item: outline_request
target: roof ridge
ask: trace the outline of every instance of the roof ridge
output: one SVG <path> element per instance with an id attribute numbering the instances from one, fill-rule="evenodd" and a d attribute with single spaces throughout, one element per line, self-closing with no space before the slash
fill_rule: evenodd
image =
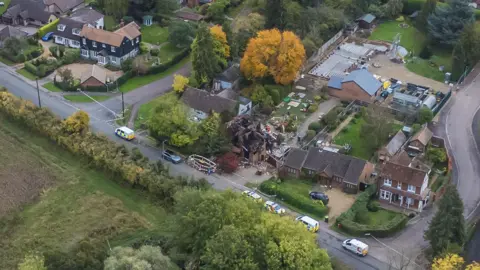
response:
<path id="1" fill-rule="evenodd" d="M 409 166 L 410 164 L 407 166 L 406 166 L 402 164 L 397 163 L 392 161 L 388 161 L 387 163 L 391 163 L 391 164 L 407 168 L 421 172 L 425 173 L 429 173 L 427 171 L 417 168 L 411 167 Z"/>

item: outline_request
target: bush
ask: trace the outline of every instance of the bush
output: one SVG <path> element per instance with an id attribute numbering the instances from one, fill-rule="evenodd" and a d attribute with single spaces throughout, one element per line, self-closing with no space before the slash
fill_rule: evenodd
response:
<path id="1" fill-rule="evenodd" d="M 134 19 L 134 18 L 130 16 L 125 16 L 122 18 L 125 24 L 127 24 L 135 20 Z"/>
<path id="2" fill-rule="evenodd" d="M 266 88 L 270 95 L 275 105 L 277 105 L 281 103 L 282 101 L 280 94 L 278 90 L 273 88 Z"/>
<path id="3" fill-rule="evenodd" d="M 314 95 L 314 99 L 317 103 L 318 102 L 322 100 L 322 97 L 318 95 L 316 95 L 315 97 Z"/>
<path id="4" fill-rule="evenodd" d="M 276 199 L 277 198 L 301 210 L 314 215 L 321 217 L 325 216 L 328 212 L 328 208 L 319 204 L 314 203 L 310 198 L 305 195 L 295 193 L 290 190 L 286 190 L 281 184 L 277 184 L 274 180 L 268 180 L 261 183 L 259 188 L 261 191 L 269 195 L 276 195 Z"/>
<path id="5" fill-rule="evenodd" d="M 13 57 L 14 61 L 14 62 L 19 63 L 21 63 L 27 61 L 27 57 L 23 54 L 20 54 L 15 57 Z"/>
<path id="6" fill-rule="evenodd" d="M 317 133 L 319 132 L 321 128 L 321 124 L 318 122 L 312 122 L 308 127 L 309 130 L 313 130 Z"/>
<path id="7" fill-rule="evenodd" d="M 130 58 L 126 60 L 121 63 L 121 67 L 122 71 L 126 72 L 132 70 L 133 58 Z"/>
<path id="8" fill-rule="evenodd" d="M 308 108 L 308 112 L 311 113 L 313 113 L 317 111 L 318 107 L 318 105 L 316 104 L 311 104 Z"/>
<path id="9" fill-rule="evenodd" d="M 150 50 L 150 54 L 153 56 L 158 56 L 160 52 L 159 49 L 155 48 L 154 48 Z"/>
<path id="10" fill-rule="evenodd" d="M 367 206 L 368 210 L 368 211 L 375 212 L 377 212 L 380 208 L 380 203 L 377 201 L 372 200 L 372 202 L 371 200 Z"/>
<path id="11" fill-rule="evenodd" d="M 357 118 L 353 117 L 355 118 L 352 118 L 350 122 L 353 124 L 356 124 L 357 122 Z M 355 116 L 356 116 L 356 115 L 355 114 Z"/>
<path id="12" fill-rule="evenodd" d="M 316 133 L 316 131 L 314 130 L 307 130 L 305 138 L 306 141 L 309 141 L 315 137 Z"/>
<path id="13" fill-rule="evenodd" d="M 78 49 L 68 49 L 64 54 L 63 58 L 61 58 L 62 61 L 64 65 L 71 64 L 77 61 L 80 57 L 80 50 Z"/>
<path id="14" fill-rule="evenodd" d="M 140 53 L 143 54 L 148 52 L 149 51 L 149 47 L 146 43 L 142 42 L 141 41 L 139 48 L 140 46 Z"/>
<path id="15" fill-rule="evenodd" d="M 26 62 L 24 65 L 25 69 L 29 72 L 33 74 L 37 74 L 37 70 L 36 66 L 35 66 L 30 62 Z"/>
<path id="16" fill-rule="evenodd" d="M 433 54 L 432 51 L 428 45 L 427 45 L 425 46 L 424 46 L 419 55 L 420 58 L 425 59 L 430 59 Z"/>
<path id="17" fill-rule="evenodd" d="M 36 50 L 31 51 L 29 55 L 31 60 L 32 59 L 39 57 L 41 54 L 42 56 L 43 51 L 38 49 Z"/>
<path id="18" fill-rule="evenodd" d="M 56 28 L 59 21 L 59 19 L 57 19 L 52 22 L 43 26 L 40 28 L 39 29 L 37 33 L 37 37 L 40 38 L 42 37 L 49 32 L 53 32 Z"/>
<path id="19" fill-rule="evenodd" d="M 32 46 L 40 46 L 39 42 L 37 42 L 39 41 L 31 37 L 30 37 L 28 38 L 27 39 L 27 43 Z"/>
<path id="20" fill-rule="evenodd" d="M 57 57 L 58 53 L 58 46 L 53 46 L 49 48 L 49 50 L 52 55 L 52 56 Z"/>

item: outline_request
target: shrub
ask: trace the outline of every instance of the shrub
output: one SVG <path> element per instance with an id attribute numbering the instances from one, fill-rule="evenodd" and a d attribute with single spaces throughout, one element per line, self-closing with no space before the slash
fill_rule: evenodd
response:
<path id="1" fill-rule="evenodd" d="M 14 62 L 19 63 L 21 63 L 27 61 L 27 57 L 23 54 L 20 54 L 15 57 L 13 57 L 14 61 Z"/>
<path id="2" fill-rule="evenodd" d="M 52 56 L 57 57 L 58 51 L 58 46 L 53 46 L 49 48 L 49 50 L 52 55 Z"/>
<path id="3" fill-rule="evenodd" d="M 26 70 L 33 74 L 37 74 L 37 70 L 36 66 L 35 66 L 30 62 L 25 62 L 24 66 Z"/>
<path id="4" fill-rule="evenodd" d="M 347 133 L 349 131 L 350 127 L 349 126 L 345 126 L 341 131 L 343 133 Z"/>
<path id="5" fill-rule="evenodd" d="M 318 122 L 312 122 L 308 127 L 309 130 L 313 130 L 317 133 L 319 132 L 321 128 L 321 124 Z"/>
<path id="6" fill-rule="evenodd" d="M 150 50 L 150 54 L 153 56 L 158 56 L 160 52 L 159 49 L 155 48 L 154 48 Z"/>
<path id="7" fill-rule="evenodd" d="M 71 64 L 77 61 L 80 57 L 80 50 L 78 49 L 68 49 L 64 54 L 63 58 L 61 59 L 64 65 Z"/>
<path id="8" fill-rule="evenodd" d="M 59 19 L 57 19 L 52 22 L 43 26 L 40 28 L 39 29 L 37 33 L 37 35 L 40 39 L 42 37 L 49 32 L 51 32 L 55 30 L 59 21 Z"/>
<path id="9" fill-rule="evenodd" d="M 36 46 L 40 46 L 39 42 L 37 42 L 39 41 L 31 37 L 29 37 L 28 39 L 27 37 L 27 42 L 29 45 Z"/>
<path id="10" fill-rule="evenodd" d="M 317 104 L 311 104 L 308 108 L 308 112 L 310 113 L 314 113 L 316 110 L 317 112 L 318 106 Z"/>
<path id="11" fill-rule="evenodd" d="M 427 45 L 425 46 L 424 46 L 419 55 L 420 58 L 425 59 L 430 59 L 433 54 L 432 51 L 428 45 Z"/>
<path id="12" fill-rule="evenodd" d="M 318 102 L 322 100 L 322 97 L 318 95 L 316 95 L 315 97 L 314 95 L 314 99 L 317 103 Z"/>
<path id="13" fill-rule="evenodd" d="M 309 141 L 315 137 L 316 133 L 316 131 L 314 130 L 307 130 L 305 138 L 305 140 Z"/>
<path id="14" fill-rule="evenodd" d="M 145 42 L 141 42 L 140 45 L 140 53 L 143 54 L 148 52 L 149 51 L 149 47 L 148 46 Z"/>
<path id="15" fill-rule="evenodd" d="M 281 103 L 282 101 L 280 94 L 278 90 L 273 88 L 266 88 L 270 95 L 275 105 L 277 105 Z"/>
<path id="16" fill-rule="evenodd" d="M 133 59 L 131 58 L 130 58 L 126 60 L 121 63 L 121 69 L 125 72 L 132 70 Z"/>
<path id="17" fill-rule="evenodd" d="M 357 122 L 357 118 L 355 117 L 353 118 L 352 118 L 350 122 L 353 124 L 356 124 Z M 355 114 L 355 116 L 356 116 L 356 115 Z"/>
<path id="18" fill-rule="evenodd" d="M 39 57 L 43 52 L 42 50 L 38 49 L 36 50 L 34 50 L 29 53 L 31 54 L 29 54 L 31 59 L 33 59 Z"/>
<path id="19" fill-rule="evenodd" d="M 125 24 L 127 24 L 135 20 L 134 19 L 134 18 L 130 16 L 125 16 L 122 18 Z"/>
<path id="20" fill-rule="evenodd" d="M 372 200 L 372 202 L 371 200 L 367 206 L 368 210 L 372 212 L 377 212 L 380 208 L 380 203 L 377 201 Z"/>

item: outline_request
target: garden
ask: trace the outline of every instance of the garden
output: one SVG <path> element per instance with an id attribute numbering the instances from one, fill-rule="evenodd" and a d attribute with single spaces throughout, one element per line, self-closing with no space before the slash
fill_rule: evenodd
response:
<path id="1" fill-rule="evenodd" d="M 53 57 L 48 58 L 42 57 L 25 63 L 25 70 L 37 77 L 42 78 L 54 72 L 55 70 L 63 65 L 72 64 L 80 58 L 80 50 L 67 48 L 63 46 L 53 46 L 49 48 L 49 49 Z"/>
<path id="2" fill-rule="evenodd" d="M 159 26 L 160 25 L 154 24 L 150 26 L 142 26 L 141 30 L 142 36 L 142 41 L 154 45 L 159 45 L 167 41 L 169 33 L 168 28 Z"/>
<path id="3" fill-rule="evenodd" d="M 21 63 L 38 57 L 43 53 L 43 48 L 38 41 L 32 38 L 20 38 L 13 37 L 7 38 L 4 42 L 3 47 L 0 51 L 0 56 L 9 61 L 5 64 Z"/>

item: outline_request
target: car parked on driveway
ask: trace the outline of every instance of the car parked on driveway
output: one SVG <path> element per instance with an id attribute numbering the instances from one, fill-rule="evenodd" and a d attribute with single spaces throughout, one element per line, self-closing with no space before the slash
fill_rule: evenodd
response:
<path id="1" fill-rule="evenodd" d="M 174 153 L 173 151 L 169 150 L 164 150 L 162 153 L 162 158 L 175 164 L 177 164 L 181 162 L 182 160 L 182 158 Z"/>
<path id="2" fill-rule="evenodd" d="M 325 206 L 326 205 L 327 205 L 329 201 L 328 195 L 322 192 L 313 191 L 309 193 L 310 198 L 314 200 L 321 200 Z"/>
<path id="3" fill-rule="evenodd" d="M 54 32 L 48 32 L 48 33 L 44 35 L 41 39 L 43 40 L 41 41 L 46 41 L 50 40 L 53 36 Z"/>

